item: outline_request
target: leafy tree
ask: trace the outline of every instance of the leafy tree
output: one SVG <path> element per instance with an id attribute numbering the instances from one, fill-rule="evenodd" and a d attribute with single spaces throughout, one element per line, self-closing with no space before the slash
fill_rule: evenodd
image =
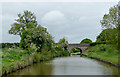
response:
<path id="1" fill-rule="evenodd" d="M 23 32 L 22 37 L 21 35 L 20 47 L 26 49 L 30 47 L 32 45 L 30 44 L 35 44 L 38 52 L 41 52 L 41 50 L 45 44 L 50 47 L 52 46 L 50 46 L 52 41 L 53 41 L 52 38 L 52 37 L 46 30 L 46 28 L 43 28 L 43 27 L 39 25 L 37 28 L 33 28 L 27 29 L 24 31 Z"/>
<path id="2" fill-rule="evenodd" d="M 109 14 L 105 14 L 103 17 L 103 18 L 100 22 L 103 28 L 118 28 L 118 5 L 115 6 L 110 8 L 109 10 Z"/>
<path id="3" fill-rule="evenodd" d="M 52 35 L 47 32 L 45 36 L 45 45 L 48 47 L 48 51 L 51 50 L 54 43 L 53 37 L 51 36 Z"/>
<path id="4" fill-rule="evenodd" d="M 102 36 L 104 40 L 107 41 L 109 40 L 110 43 L 114 45 L 118 45 L 118 49 L 119 48 L 120 42 L 119 43 L 120 37 L 119 38 L 120 34 L 120 30 L 119 25 L 120 27 L 120 21 L 118 20 L 120 15 L 119 16 L 119 12 L 118 12 L 120 8 L 120 6 L 116 5 L 114 6 L 109 9 L 109 13 L 104 15 L 103 19 L 100 21 L 102 26 L 102 28 L 108 29 L 110 30 L 106 30 L 102 32 L 102 35 L 99 35 L 97 38 L 97 40 L 101 38 Z M 104 35 L 106 36 L 103 36 Z"/>
<path id="5" fill-rule="evenodd" d="M 79 43 L 82 44 L 88 44 L 92 42 L 93 41 L 87 38 L 85 39 L 84 39 Z"/>
<path id="6" fill-rule="evenodd" d="M 26 10 L 26 12 L 25 10 L 23 16 L 22 14 L 18 14 L 18 19 L 15 20 L 15 24 L 14 22 L 11 26 L 11 29 L 9 30 L 9 34 L 17 35 L 21 35 L 19 36 L 21 37 L 23 31 L 29 28 L 33 28 L 38 26 L 37 25 L 36 16 L 34 15 L 35 14 L 30 11 Z"/>
<path id="7" fill-rule="evenodd" d="M 61 44 L 64 49 L 67 50 L 68 44 L 68 42 L 65 38 L 64 36 L 64 38 L 60 39 L 58 43 Z"/>

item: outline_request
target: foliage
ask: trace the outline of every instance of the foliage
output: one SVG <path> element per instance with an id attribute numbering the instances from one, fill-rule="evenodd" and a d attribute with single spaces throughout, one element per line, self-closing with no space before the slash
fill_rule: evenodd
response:
<path id="1" fill-rule="evenodd" d="M 104 44 L 108 43 L 104 41 L 100 41 L 98 42 L 94 42 L 90 43 L 90 46 L 94 46 L 100 44 Z"/>
<path id="2" fill-rule="evenodd" d="M 23 15 L 19 14 L 18 15 L 19 18 L 16 21 L 12 26 L 11 30 L 9 30 L 9 32 L 10 34 L 19 35 L 21 36 L 21 40 L 20 43 L 15 43 L 16 46 L 17 44 L 17 48 L 12 49 L 14 48 L 10 47 L 14 45 L 15 44 L 7 43 L 2 43 L 3 48 L 8 47 L 10 48 L 8 49 L 2 49 L 3 54 L 2 58 L 3 66 L 3 72 L 6 71 L 9 73 L 20 68 L 22 68 L 35 62 L 50 60 L 50 59 L 61 56 L 66 56 L 70 55 L 68 51 L 67 52 L 68 43 L 65 38 L 60 39 L 59 43 L 55 43 L 53 40 L 53 37 L 48 33 L 46 28 L 42 27 L 41 25 L 37 25 L 36 16 L 35 18 L 34 14 L 29 11 L 24 11 L 24 13 Z M 19 47 L 20 45 L 20 49 Z"/>
<path id="3" fill-rule="evenodd" d="M 2 49 L 3 56 L 2 54 L 2 67 L 3 73 L 6 69 L 7 73 L 9 73 L 13 71 L 11 70 L 16 70 L 22 68 L 20 67 L 24 67 L 33 63 L 36 63 L 37 62 L 51 60 L 53 58 L 61 56 L 68 56 L 69 54 L 69 52 L 65 50 L 63 51 L 55 51 L 57 52 L 48 51 L 48 49 L 44 48 L 43 47 L 42 52 L 35 52 L 34 48 L 35 49 L 36 49 L 34 44 L 30 45 L 33 46 L 28 50 L 31 50 L 30 51 L 26 50 L 20 49 L 21 48 L 14 49 L 16 48 Z M 30 54 L 29 54 L 30 52 L 31 51 L 34 51 Z M 1 49 L 0 52 L 1 54 Z"/>
<path id="4" fill-rule="evenodd" d="M 105 14 L 103 18 L 100 22 L 103 28 L 108 28 L 106 29 L 111 28 L 118 28 L 118 5 L 114 6 L 109 9 L 109 14 Z"/>
<path id="5" fill-rule="evenodd" d="M 58 43 L 61 44 L 64 49 L 67 50 L 68 45 L 68 41 L 66 41 L 65 37 L 61 39 L 60 39 Z"/>
<path id="6" fill-rule="evenodd" d="M 93 41 L 87 38 L 85 39 L 84 39 L 79 43 L 82 44 L 88 44 L 92 42 Z"/>
<path id="7" fill-rule="evenodd" d="M 117 45 L 118 41 L 118 32 L 117 34 L 118 30 L 114 28 L 115 29 L 106 29 L 101 32 L 100 35 L 97 36 L 97 38 L 96 42 L 105 42 L 110 44 Z"/>
<path id="8" fill-rule="evenodd" d="M 20 47 L 26 49 L 30 47 L 32 43 L 35 44 L 36 47 L 38 52 L 40 52 L 43 46 L 43 45 L 47 45 L 49 48 L 50 50 L 51 46 L 51 45 L 53 41 L 52 37 L 46 30 L 46 29 L 39 25 L 37 28 L 35 28 L 27 29 L 27 30 L 23 32 L 20 43 Z"/>
<path id="9" fill-rule="evenodd" d="M 35 52 L 36 54 L 37 50 L 36 45 L 32 43 L 31 44 L 29 48 L 28 47 L 29 54 Z"/>
<path id="10" fill-rule="evenodd" d="M 25 10 L 23 16 L 22 14 L 18 14 L 18 19 L 14 20 L 17 21 L 11 25 L 11 29 L 9 30 L 9 34 L 18 35 L 20 35 L 21 36 L 23 31 L 30 28 L 34 28 L 37 27 L 37 23 L 36 18 L 34 14 L 35 13 L 33 13 L 30 11 L 26 10 L 26 12 Z"/>
<path id="11" fill-rule="evenodd" d="M 96 46 L 91 48 L 89 51 L 92 52 L 105 52 L 111 54 L 118 54 L 118 50 L 115 49 L 117 48 L 107 44 L 99 44 L 101 45 L 96 45 Z M 113 50 L 114 50 L 114 51 L 113 52 Z"/>
<path id="12" fill-rule="evenodd" d="M 1 48 L 15 48 L 19 47 L 19 43 L 0 43 Z"/>
<path id="13" fill-rule="evenodd" d="M 107 41 L 113 45 L 114 45 L 119 48 L 117 49 L 120 49 L 119 45 L 120 47 L 120 41 L 119 43 L 120 37 L 117 35 L 120 35 L 120 27 L 119 29 L 120 22 L 119 24 L 118 17 L 119 17 L 118 12 L 120 8 L 118 5 L 116 5 L 114 6 L 109 9 L 109 13 L 104 15 L 103 19 L 100 21 L 102 28 L 106 30 L 102 30 L 104 31 L 97 37 L 97 41 L 104 41 L 102 40 Z"/>

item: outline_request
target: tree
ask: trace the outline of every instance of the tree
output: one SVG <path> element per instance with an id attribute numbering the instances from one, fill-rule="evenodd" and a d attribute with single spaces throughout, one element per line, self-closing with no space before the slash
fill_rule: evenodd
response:
<path id="1" fill-rule="evenodd" d="M 60 39 L 58 43 L 61 44 L 64 49 L 67 50 L 68 44 L 68 42 L 65 38 L 64 36 L 64 38 Z"/>
<path id="2" fill-rule="evenodd" d="M 92 42 L 93 41 L 87 38 L 85 39 L 84 39 L 79 43 L 82 44 L 88 44 Z"/>
<path id="3" fill-rule="evenodd" d="M 115 6 L 110 8 L 109 10 L 109 14 L 105 14 L 103 17 L 103 18 L 100 22 L 102 27 L 104 28 L 108 28 L 106 29 L 110 28 L 114 29 L 112 28 L 118 28 L 118 5 Z"/>
<path id="4" fill-rule="evenodd" d="M 17 35 L 21 35 L 19 36 L 21 37 L 23 31 L 29 28 L 33 28 L 38 26 L 37 25 L 36 16 L 34 15 L 35 14 L 30 11 L 26 10 L 26 12 L 25 10 L 23 16 L 22 14 L 18 14 L 18 19 L 14 20 L 17 21 L 11 25 L 11 29 L 9 30 L 9 34 Z"/>
<path id="5" fill-rule="evenodd" d="M 101 34 L 105 33 L 103 34 L 107 36 L 104 36 L 105 41 L 108 41 L 108 38 L 110 43 L 111 41 L 111 44 L 116 45 L 118 45 L 118 49 L 119 47 L 120 43 L 119 45 L 120 41 L 119 43 L 120 37 L 119 38 L 120 34 L 120 30 L 119 25 L 120 27 L 119 23 L 120 25 L 119 21 L 120 23 L 119 18 L 119 12 L 118 12 L 120 8 L 120 6 L 118 5 L 116 5 L 114 6 L 109 9 L 109 13 L 104 15 L 103 19 L 100 21 L 101 23 L 102 28 L 109 29 L 109 30 L 102 31 L 104 32 Z M 97 38 L 98 40 L 99 35 Z"/>

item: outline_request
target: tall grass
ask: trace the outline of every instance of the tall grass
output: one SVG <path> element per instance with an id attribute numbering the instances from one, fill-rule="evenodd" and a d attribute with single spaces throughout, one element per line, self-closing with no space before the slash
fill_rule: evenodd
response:
<path id="1" fill-rule="evenodd" d="M 118 65 L 118 54 L 119 52 L 115 46 L 104 44 L 99 44 L 101 45 L 97 45 L 93 47 L 92 47 L 88 50 L 82 53 L 88 56 L 89 57 L 93 57 L 102 59 L 110 62 L 117 63 Z"/>
<path id="2" fill-rule="evenodd" d="M 5 48 L 7 49 L 2 49 L 2 54 L 3 52 L 2 59 L 2 73 L 6 73 L 4 72 L 9 73 L 10 73 L 17 70 L 25 67 L 34 63 L 36 63 L 42 61 L 47 61 L 52 59 L 53 58 L 61 56 L 68 56 L 69 54 L 70 53 L 66 50 L 60 51 L 47 51 L 49 50 L 44 48 L 43 47 L 42 52 L 38 52 L 32 51 L 34 52 L 30 53 L 30 50 L 25 50 L 18 48 L 14 49 L 16 48 L 8 48 L 10 49 Z"/>

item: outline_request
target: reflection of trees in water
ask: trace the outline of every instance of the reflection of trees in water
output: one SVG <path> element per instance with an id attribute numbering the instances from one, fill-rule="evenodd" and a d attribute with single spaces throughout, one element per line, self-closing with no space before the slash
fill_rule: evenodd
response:
<path id="1" fill-rule="evenodd" d="M 35 64 L 33 65 L 31 71 L 32 69 L 32 73 L 35 75 L 51 75 L 52 73 L 53 65 L 48 63 L 47 65 L 47 62 L 40 62 L 42 63 Z M 33 72 L 34 72 L 35 73 L 33 73 Z"/>
<path id="2" fill-rule="evenodd" d="M 35 64 L 34 64 L 30 66 L 25 68 L 22 70 L 20 70 L 16 72 L 12 73 L 12 75 L 52 75 L 52 71 L 53 73 L 52 69 L 54 68 L 53 65 L 48 62 L 43 62 Z"/>
<path id="3" fill-rule="evenodd" d="M 35 68 L 38 69 L 39 66 L 39 69 L 40 70 L 37 70 L 37 74 L 44 75 L 52 75 L 53 71 L 53 65 L 49 63 L 40 63 L 42 64 L 38 64 L 38 67 Z"/>

